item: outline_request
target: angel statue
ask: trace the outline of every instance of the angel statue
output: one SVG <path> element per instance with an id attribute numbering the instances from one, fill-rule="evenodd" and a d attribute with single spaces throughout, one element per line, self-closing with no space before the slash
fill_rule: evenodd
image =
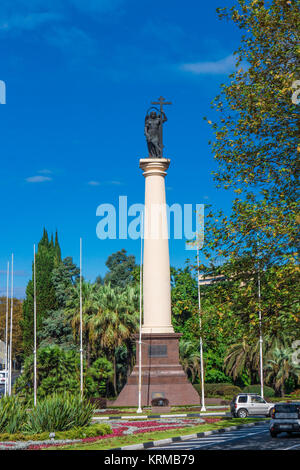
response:
<path id="1" fill-rule="evenodd" d="M 148 111 L 145 120 L 145 124 L 144 131 L 147 143 L 149 155 L 149 158 L 162 158 L 163 152 L 163 146 L 162 131 L 163 123 L 167 121 L 167 117 L 163 111 L 159 112 L 154 111 L 157 108 L 151 108 L 151 112 Z"/>

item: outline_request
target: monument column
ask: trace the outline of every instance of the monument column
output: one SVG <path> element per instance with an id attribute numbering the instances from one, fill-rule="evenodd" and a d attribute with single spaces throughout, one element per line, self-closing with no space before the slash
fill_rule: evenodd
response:
<path id="1" fill-rule="evenodd" d="M 144 317 L 142 330 L 142 334 L 149 333 L 174 333 L 171 321 L 170 267 L 169 254 L 168 229 L 165 190 L 165 176 L 170 163 L 170 159 L 160 158 L 148 158 L 140 160 L 140 167 L 143 171 L 145 179 L 145 202 L 144 225 L 144 254 L 143 289 Z"/>
<path id="2" fill-rule="evenodd" d="M 180 363 L 179 356 L 179 343 L 180 333 L 174 333 L 171 321 L 171 295 L 168 226 L 165 189 L 165 177 L 170 163 L 169 159 L 163 158 L 163 139 L 162 126 L 168 120 L 163 110 L 163 105 L 170 104 L 160 97 L 158 102 L 151 103 L 160 105 L 160 111 L 150 108 L 146 114 L 144 131 L 148 147 L 148 157 L 140 160 L 140 167 L 145 178 L 144 248 L 143 273 L 143 322 L 141 334 L 141 365 L 140 360 L 138 335 L 136 335 L 136 364 L 126 384 L 114 404 L 118 406 L 137 406 L 139 398 L 139 373 L 141 369 L 141 398 L 142 406 L 150 406 L 155 398 L 166 400 L 169 405 L 180 405 L 199 404 L 200 400 L 198 394 L 189 381 Z"/>

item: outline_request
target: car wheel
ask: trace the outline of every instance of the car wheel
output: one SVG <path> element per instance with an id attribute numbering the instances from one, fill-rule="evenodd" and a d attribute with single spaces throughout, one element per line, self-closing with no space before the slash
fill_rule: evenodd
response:
<path id="1" fill-rule="evenodd" d="M 248 413 L 246 409 L 240 409 L 237 414 L 238 418 L 246 418 L 248 415 Z"/>
<path id="2" fill-rule="evenodd" d="M 270 431 L 270 434 L 272 438 L 276 438 L 277 437 L 277 433 L 275 432 Z"/>

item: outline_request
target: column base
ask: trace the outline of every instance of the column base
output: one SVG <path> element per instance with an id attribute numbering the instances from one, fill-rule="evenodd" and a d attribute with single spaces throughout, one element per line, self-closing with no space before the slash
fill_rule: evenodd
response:
<path id="1" fill-rule="evenodd" d="M 200 405 L 200 398 L 197 392 L 189 381 L 182 367 L 179 362 L 179 346 L 178 342 L 181 334 L 171 333 L 144 333 L 142 337 L 142 406 L 151 406 L 151 403 L 154 398 L 166 398 L 169 402 L 169 406 L 180 405 Z M 137 346 L 137 359 L 136 364 L 127 382 L 114 403 L 115 406 L 138 406 L 139 360 L 139 348 L 138 339 L 136 336 Z"/>

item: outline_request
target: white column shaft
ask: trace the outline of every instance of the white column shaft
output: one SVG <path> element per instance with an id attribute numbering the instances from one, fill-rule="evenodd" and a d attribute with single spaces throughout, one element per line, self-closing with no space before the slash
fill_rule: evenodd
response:
<path id="1" fill-rule="evenodd" d="M 145 208 L 144 253 L 143 280 L 144 315 L 142 333 L 174 333 L 171 321 L 171 300 L 170 277 L 170 268 L 168 234 L 166 205 L 165 188 L 165 177 L 170 161 L 166 159 L 152 159 L 149 158 L 140 160 L 140 167 L 144 170 L 145 182 Z"/>

